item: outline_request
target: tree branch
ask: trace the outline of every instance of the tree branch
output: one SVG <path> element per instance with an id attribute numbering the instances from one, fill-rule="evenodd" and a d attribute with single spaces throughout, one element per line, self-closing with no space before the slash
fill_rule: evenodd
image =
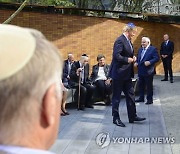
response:
<path id="1" fill-rule="evenodd" d="M 17 14 L 21 12 L 21 11 L 25 6 L 28 1 L 29 3 L 29 0 L 25 0 L 18 9 L 18 10 L 15 11 L 7 20 L 3 22 L 3 24 L 7 24 L 11 22 L 15 17 Z"/>

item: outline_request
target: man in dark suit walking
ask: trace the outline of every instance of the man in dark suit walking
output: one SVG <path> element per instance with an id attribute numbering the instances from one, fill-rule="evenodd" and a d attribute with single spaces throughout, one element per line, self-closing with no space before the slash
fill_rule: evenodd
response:
<path id="1" fill-rule="evenodd" d="M 165 34 L 164 36 L 164 40 L 161 45 L 160 53 L 163 64 L 165 76 L 163 77 L 165 78 L 160 81 L 168 81 L 168 72 L 170 77 L 170 82 L 173 83 L 173 79 L 172 64 L 173 54 L 174 48 L 174 44 L 173 42 L 169 40 L 169 38 L 168 34 Z"/>
<path id="2" fill-rule="evenodd" d="M 148 105 L 153 103 L 153 78 L 155 70 L 155 63 L 159 61 L 159 56 L 156 48 L 155 47 L 150 45 L 150 39 L 147 37 L 142 37 L 142 39 L 141 43 L 142 47 L 138 50 L 138 54 L 136 63 L 134 65 L 138 67 L 139 86 L 139 91 L 140 95 L 139 99 L 136 100 L 136 102 L 144 102 L 144 98 L 145 86 L 147 90 L 147 102 L 144 104 Z"/>
<path id="3" fill-rule="evenodd" d="M 93 101 L 92 98 L 95 87 L 91 84 L 91 82 L 89 78 L 89 66 L 88 61 L 89 59 L 87 55 L 85 54 L 84 53 L 81 57 L 80 61 L 75 62 L 72 66 L 71 69 L 70 76 L 71 80 L 70 81 L 70 85 L 72 88 L 76 88 L 76 98 L 75 98 L 77 101 L 77 95 L 78 95 L 77 91 L 79 91 L 79 80 L 80 82 L 80 104 L 79 108 L 80 110 L 84 110 L 85 107 L 89 108 L 93 108 L 92 103 L 93 105 Z M 79 79 L 80 76 L 80 81 Z"/>
<path id="4" fill-rule="evenodd" d="M 131 39 L 135 34 L 135 25 L 132 23 L 128 23 L 123 29 L 123 34 L 119 37 L 116 40 L 114 44 L 112 59 L 110 71 L 110 76 L 113 80 L 113 90 L 112 103 L 112 107 L 113 123 L 121 127 L 125 127 L 125 126 L 120 119 L 119 110 L 119 106 L 121 94 L 122 90 L 124 92 L 126 99 L 127 108 L 128 112 L 129 123 L 134 123 L 134 121 L 141 121 L 145 120 L 145 118 L 141 118 L 137 116 L 136 112 L 135 99 L 134 90 L 131 77 L 132 78 L 134 75 L 133 66 L 133 62 L 137 61 L 135 56 L 133 56 L 134 52 L 133 47 L 131 43 Z"/>

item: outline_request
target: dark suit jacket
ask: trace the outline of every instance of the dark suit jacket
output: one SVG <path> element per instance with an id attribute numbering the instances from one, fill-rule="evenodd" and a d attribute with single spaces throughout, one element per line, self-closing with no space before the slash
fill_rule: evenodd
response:
<path id="1" fill-rule="evenodd" d="M 174 47 L 174 43 L 172 41 L 168 41 L 168 42 L 167 46 L 165 42 L 162 42 L 160 51 L 160 55 L 168 55 L 168 57 L 173 58 L 172 53 L 173 55 Z"/>
<path id="2" fill-rule="evenodd" d="M 72 68 L 71 66 L 70 76 L 71 80 L 70 81 L 70 86 L 78 86 L 79 80 L 79 76 L 77 76 L 76 72 L 79 67 L 80 69 L 80 64 L 78 60 L 77 62 L 73 63 Z M 89 77 L 89 64 L 87 64 L 84 68 L 84 83 L 87 84 L 91 83 Z"/>
<path id="3" fill-rule="evenodd" d="M 129 57 L 133 58 L 133 52 L 135 51 L 132 51 L 129 43 L 124 35 L 120 35 L 122 36 L 118 37 L 114 44 L 113 52 L 112 63 L 111 61 L 110 72 L 110 76 L 112 79 L 127 80 L 134 76 L 133 63 L 131 64 L 128 63 L 128 59 Z"/>
<path id="4" fill-rule="evenodd" d="M 93 66 L 91 76 L 90 78 L 92 82 L 95 82 L 96 77 L 97 79 L 99 69 L 99 65 L 97 64 Z M 109 70 L 110 66 L 107 64 L 105 64 L 104 67 L 105 77 L 106 75 L 107 79 L 110 77 L 108 76 L 109 74 Z"/>
<path id="5" fill-rule="evenodd" d="M 143 49 L 144 48 L 140 48 L 138 51 L 137 61 L 138 65 L 138 75 L 140 76 L 144 76 L 153 75 L 154 73 L 155 67 L 155 63 L 159 61 L 159 56 L 157 50 L 154 46 L 149 46 L 142 60 L 141 59 L 141 53 Z M 149 66 L 145 66 L 144 63 L 145 61 L 149 61 L 151 64 Z"/>
<path id="6" fill-rule="evenodd" d="M 68 78 L 67 80 L 69 66 L 68 65 L 68 59 L 64 61 L 63 72 L 62 80 L 63 84 L 64 82 L 68 82 Z"/>

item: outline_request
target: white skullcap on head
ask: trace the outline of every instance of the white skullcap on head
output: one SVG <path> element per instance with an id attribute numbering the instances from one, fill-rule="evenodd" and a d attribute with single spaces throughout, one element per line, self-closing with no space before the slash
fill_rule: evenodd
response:
<path id="1" fill-rule="evenodd" d="M 12 25 L 0 24 L 0 81 L 9 77 L 13 75 L 22 69 L 30 60 L 34 53 L 36 45 L 35 39 L 27 29 Z"/>

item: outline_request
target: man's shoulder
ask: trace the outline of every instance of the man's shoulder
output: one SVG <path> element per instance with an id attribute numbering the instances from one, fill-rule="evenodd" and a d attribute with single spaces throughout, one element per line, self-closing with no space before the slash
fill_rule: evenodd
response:
<path id="1" fill-rule="evenodd" d="M 97 68 L 98 66 L 99 68 L 98 64 L 94 64 L 96 65 L 93 65 L 93 69 Z"/>
<path id="2" fill-rule="evenodd" d="M 149 45 L 149 49 L 152 50 L 157 50 L 157 48 L 156 47 L 151 45 L 150 47 Z"/>
<path id="3" fill-rule="evenodd" d="M 125 39 L 126 39 L 124 35 L 123 34 L 119 36 L 116 40 L 117 41 L 121 40 L 119 41 L 121 41 Z"/>
<path id="4" fill-rule="evenodd" d="M 67 64 L 68 62 L 67 58 L 65 61 L 64 59 L 64 64 Z"/>
<path id="5" fill-rule="evenodd" d="M 170 40 L 169 41 L 170 44 L 174 44 L 174 42 Z"/>

